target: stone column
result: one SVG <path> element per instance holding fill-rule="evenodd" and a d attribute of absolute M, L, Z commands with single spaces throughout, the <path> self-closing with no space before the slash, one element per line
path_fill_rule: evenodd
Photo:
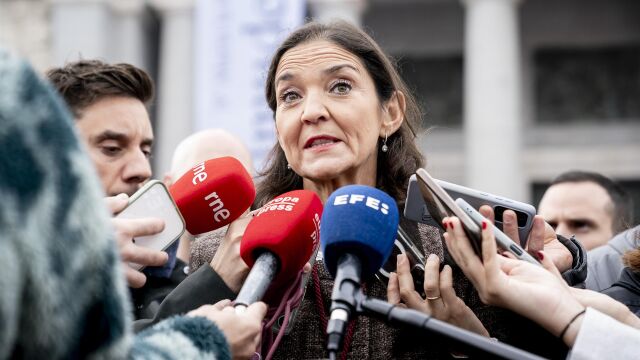
<path fill-rule="evenodd" d="M 156 143 L 154 160 L 154 177 L 161 178 L 169 169 L 173 151 L 179 142 L 191 133 L 193 129 L 193 64 L 193 16 L 194 0 L 152 0 L 151 4 L 161 13 L 161 31 L 159 69 L 159 73 L 157 81 L 157 114 L 155 130 Z"/>
<path fill-rule="evenodd" d="M 325 23 L 339 19 L 347 21 L 355 25 L 360 26 L 362 22 L 362 15 L 367 5 L 367 0 L 307 0 L 311 11 L 312 18 L 317 21 Z"/>
<path fill-rule="evenodd" d="M 528 200 L 528 190 L 522 166 L 522 126 L 523 122 L 520 47 L 518 16 L 519 0 L 461 0 L 466 9 L 464 67 L 465 74 L 464 107 L 464 126 L 466 177 L 468 186 L 519 200 Z"/>

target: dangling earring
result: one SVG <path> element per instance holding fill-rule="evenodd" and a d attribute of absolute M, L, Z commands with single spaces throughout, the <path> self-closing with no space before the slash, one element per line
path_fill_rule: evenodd
<path fill-rule="evenodd" d="M 382 152 L 386 153 L 388 151 L 387 140 L 387 132 L 385 132 L 385 139 L 383 140 L 383 144 L 381 148 Z"/>
<path fill-rule="evenodd" d="M 288 163 L 287 164 L 287 169 L 290 170 L 292 169 L 291 165 Z"/>

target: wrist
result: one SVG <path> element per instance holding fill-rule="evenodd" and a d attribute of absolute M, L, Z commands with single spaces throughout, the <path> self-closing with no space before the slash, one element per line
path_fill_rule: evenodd
<path fill-rule="evenodd" d="M 573 346 L 582 324 L 583 319 L 586 312 L 586 308 L 575 315 L 564 328 L 560 335 L 560 339 L 569 347 Z"/>
<path fill-rule="evenodd" d="M 560 295 L 560 300 L 555 309 L 544 317 L 545 321 L 539 323 L 548 330 L 550 333 L 559 338 L 563 337 L 563 332 L 576 316 L 576 315 L 585 310 L 585 306 L 584 306 L 569 294 L 567 291 L 564 295 Z"/>

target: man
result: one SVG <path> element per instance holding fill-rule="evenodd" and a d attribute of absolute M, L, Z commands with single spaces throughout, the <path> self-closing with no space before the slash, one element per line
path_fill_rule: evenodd
<path fill-rule="evenodd" d="M 146 107 L 153 97 L 154 87 L 152 80 L 144 71 L 128 64 L 119 64 L 111 65 L 95 60 L 82 60 L 48 71 L 47 77 L 64 99 L 76 120 L 77 128 L 99 175 L 105 192 L 109 196 L 105 201 L 115 215 L 126 207 L 129 198 L 151 175 L 150 157 L 153 140 L 153 132 Z M 116 231 L 121 258 L 129 285 L 134 288 L 141 288 L 146 283 L 146 277 L 143 273 L 129 268 L 128 261 L 148 266 L 161 265 L 167 262 L 167 253 L 136 246 L 131 239 L 135 237 L 154 234 L 162 231 L 164 225 L 161 219 L 143 219 L 129 220 L 113 218 L 112 223 Z"/>
<path fill-rule="evenodd" d="M 559 175 L 552 183 L 543 196 L 539 205 L 539 214 L 543 216 L 547 222 L 553 226 L 558 234 L 568 237 L 574 235 L 588 251 L 588 273 L 586 281 L 586 288 L 599 291 L 609 286 L 616 281 L 623 267 L 621 259 L 621 255 L 626 251 L 635 247 L 632 243 L 625 241 L 626 237 L 619 237 L 609 242 L 614 235 L 621 232 L 629 227 L 632 217 L 632 200 L 619 185 L 610 179 L 598 173 L 579 171 L 571 171 Z"/>
<path fill-rule="evenodd" d="M 552 181 L 551 185 L 544 194 L 539 205 L 539 213 L 555 229 L 557 233 L 567 237 L 574 235 L 584 246 L 588 250 L 604 245 L 616 234 L 628 228 L 631 218 L 631 199 L 619 185 L 603 175 L 591 172 L 571 171 L 562 174 Z"/>

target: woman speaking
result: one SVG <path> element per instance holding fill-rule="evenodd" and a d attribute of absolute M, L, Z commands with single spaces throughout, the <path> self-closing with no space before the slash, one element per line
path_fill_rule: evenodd
<path fill-rule="evenodd" d="M 416 103 L 391 62 L 371 37 L 353 26 L 341 22 L 328 25 L 310 23 L 291 33 L 276 52 L 271 62 L 266 81 L 266 98 L 274 116 L 277 141 L 271 153 L 271 159 L 258 185 L 256 205 L 261 206 L 278 195 L 296 189 L 312 190 L 324 201 L 335 190 L 344 185 L 357 184 L 375 187 L 389 193 L 403 207 L 409 177 L 425 162 L 414 141 L 421 114 Z M 454 295 L 437 297 L 424 305 L 435 317 L 486 336 L 492 336 L 508 342 L 515 331 L 509 329 L 513 314 L 483 305 L 467 279 L 462 273 L 447 266 L 439 273 L 438 266 L 446 257 L 440 229 L 402 219 L 400 225 L 429 258 L 428 269 L 436 272 L 425 276 L 437 280 L 428 282 L 436 291 Z M 441 345 L 430 336 L 408 329 L 397 329 L 377 320 L 360 316 L 346 338 L 343 353 L 349 358 L 448 358 L 453 349 Z M 328 313 L 333 282 L 321 261 L 316 261 L 292 330 L 281 342 L 275 354 L 275 358 L 300 359 L 326 357 L 325 344 L 326 319 Z M 217 231 L 197 240 L 192 255 L 193 270 L 207 264 L 217 275 L 217 288 L 228 294 L 237 293 L 248 270 L 238 255 L 239 242 L 248 220 L 244 218 L 236 221 L 226 231 Z M 566 270 L 571 267 L 571 254 L 557 243 L 555 236 L 544 249 L 556 254 L 557 264 Z M 368 295 L 385 299 L 388 291 L 380 282 L 371 281 L 364 286 Z M 411 291 L 391 289 L 389 300 L 393 302 L 406 301 Z M 533 332 L 526 336 L 538 348 L 552 346 L 548 340 L 537 341 Z"/>

